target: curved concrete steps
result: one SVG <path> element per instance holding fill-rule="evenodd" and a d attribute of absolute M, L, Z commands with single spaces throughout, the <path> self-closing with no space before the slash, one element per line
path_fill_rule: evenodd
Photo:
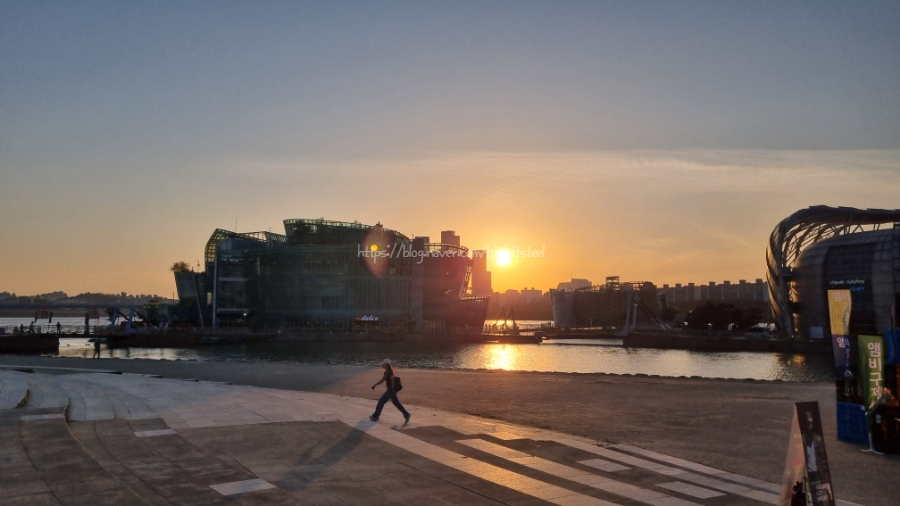
<path fill-rule="evenodd" d="M 129 384 L 135 380 L 147 382 L 152 380 L 140 375 L 123 375 L 119 376 L 98 374 L 74 374 L 66 377 L 65 385 L 80 392 L 85 388 L 94 395 L 98 393 L 109 400 L 115 419 L 136 419 L 159 418 L 160 414 L 142 397 L 136 394 L 128 388 Z M 99 418 L 89 416 L 84 420 L 94 420 Z M 159 383 L 154 387 L 159 389 Z"/>
<path fill-rule="evenodd" d="M 202 384 L 177 380 L 160 380 L 131 376 L 125 382 L 118 376 L 103 374 L 54 374 L 0 371 L 6 402 L 9 406 L 27 403 L 26 409 L 7 410 L 0 421 L 0 471 L 11 468 L 17 471 L 0 478 L 0 503 L 43 504 L 109 504 L 166 506 L 178 504 L 225 504 L 234 502 L 211 486 L 256 480 L 256 476 L 225 452 L 215 455 L 202 450 L 170 429 L 151 404 L 166 406 L 175 398 L 180 407 L 216 397 L 216 384 Z M 295 498 L 277 488 L 259 492 L 279 504 L 295 503 Z M 160 409 L 165 416 L 184 427 L 189 425 L 173 411 Z M 68 407 L 68 418 L 62 415 Z"/>
<path fill-rule="evenodd" d="M 117 474 L 124 481 L 141 489 L 145 497 L 152 497 L 158 503 L 160 498 L 171 503 L 212 504 L 223 501 L 222 495 L 212 489 L 212 485 L 249 480 L 257 477 L 236 463 L 227 463 L 199 449 L 171 430 L 160 419 L 146 420 L 108 420 L 71 424 L 79 427 L 76 437 L 84 443 L 91 453 L 96 451 L 98 460 L 110 465 L 109 469 Z"/>
<path fill-rule="evenodd" d="M 68 419 L 78 421 L 117 419 L 156 418 L 160 416 L 142 400 L 129 392 L 106 384 L 89 381 L 91 376 L 101 376 L 113 378 L 120 377 L 103 374 L 56 374 L 9 372 L 0 371 L 0 375 L 6 374 L 22 384 L 15 389 L 21 393 L 22 385 L 30 392 L 25 406 L 32 408 L 69 408 Z M 21 394 L 9 394 L 16 397 Z"/>
<path fill-rule="evenodd" d="M 0 410 L 9 409 L 16 409 L 24 406 L 27 400 L 28 394 L 28 386 L 22 377 L 27 373 L 0 370 Z"/>
<path fill-rule="evenodd" d="M 63 415 L 57 407 L 56 413 L 50 413 L 48 408 L 25 408 L 13 411 L 9 410 L 0 411 L 0 498 L 0 504 L 88 504 L 93 505 L 114 504 L 128 506 L 146 506 L 147 502 L 143 500 L 128 487 L 111 475 L 75 440 L 67 425 Z"/>
<path fill-rule="evenodd" d="M 77 395 L 84 404 L 84 410 L 83 415 L 79 410 L 73 409 L 69 416 L 70 420 L 82 421 L 87 420 L 106 420 L 115 418 L 115 414 L 110 397 L 109 392 L 90 383 L 81 381 L 71 378 L 72 375 L 66 375 L 59 378 L 60 384 L 72 395 Z"/>
<path fill-rule="evenodd" d="M 30 374 L 20 373 L 22 380 L 26 383 L 29 393 L 25 408 L 53 409 L 55 408 L 64 409 L 69 405 L 69 397 L 60 387 L 54 376 L 45 374 Z"/>
<path fill-rule="evenodd" d="M 145 504 L 155 506 L 182 504 L 236 504 L 251 500 L 260 504 L 307 504 L 295 494 L 261 480 L 257 473 L 268 469 L 267 461 L 275 449 L 286 463 L 318 444 L 314 437 L 302 436 L 303 446 L 247 443 L 234 455 L 235 436 L 245 429 L 228 428 L 246 426 L 246 436 L 258 432 L 257 424 L 294 418 L 270 407 L 281 402 L 262 389 L 247 387 L 226 387 L 219 383 L 147 378 L 133 375 L 124 377 L 104 374 L 52 374 L 13 372 L 4 375 L 5 389 L 35 392 L 27 408 L 5 412 L 12 430 L 1 429 L 0 455 L 9 456 L 2 462 L 18 470 L 16 474 L 0 478 L 0 503 L 36 504 L 61 502 L 65 504 Z M 205 432 L 222 426 L 225 433 Z M 69 472 L 69 466 L 79 467 L 79 472 Z M 68 421 L 61 415 L 68 406 Z M 11 481 L 18 480 L 22 483 L 12 487 Z"/>

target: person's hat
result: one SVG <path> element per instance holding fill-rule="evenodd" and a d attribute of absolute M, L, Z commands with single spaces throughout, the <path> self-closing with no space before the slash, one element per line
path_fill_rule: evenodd
<path fill-rule="evenodd" d="M 385 359 L 382 363 L 382 365 L 391 365 L 391 361 L 389 359 Z"/>

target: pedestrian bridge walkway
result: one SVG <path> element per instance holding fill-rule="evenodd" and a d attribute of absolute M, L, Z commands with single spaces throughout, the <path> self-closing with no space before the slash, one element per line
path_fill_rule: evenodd
<path fill-rule="evenodd" d="M 592 505 L 709 506 L 777 504 L 780 486 L 626 445 L 601 447 L 586 439 L 411 405 L 412 422 L 402 427 L 402 416 L 389 405 L 379 422 L 368 421 L 375 402 L 351 397 L 138 375 L 78 372 L 73 370 L 36 370 L 30 373 L 0 369 L 0 503 L 7 505 L 265 505 L 271 504 L 378 505 Z"/>

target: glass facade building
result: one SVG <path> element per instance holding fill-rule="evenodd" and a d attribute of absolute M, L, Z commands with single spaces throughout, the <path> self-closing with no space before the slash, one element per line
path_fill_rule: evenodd
<path fill-rule="evenodd" d="M 196 324 L 212 326 L 246 326 L 256 328 L 320 328 L 348 330 L 362 326 L 411 331 L 469 326 L 480 329 L 487 311 L 488 297 L 466 297 L 472 263 L 467 248 L 457 245 L 431 244 L 424 238 L 411 239 L 398 232 L 376 225 L 319 220 L 288 219 L 284 221 L 285 235 L 268 232 L 242 233 L 216 230 L 207 242 L 205 253 L 205 272 L 194 275 L 194 284 L 180 278 L 177 284 L 182 300 L 194 298 L 203 310 Z"/>

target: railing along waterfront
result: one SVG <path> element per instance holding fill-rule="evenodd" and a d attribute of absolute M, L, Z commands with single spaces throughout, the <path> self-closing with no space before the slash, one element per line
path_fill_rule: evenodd
<path fill-rule="evenodd" d="M 6 325 L 0 326 L 0 336 L 4 335 L 58 335 L 85 334 L 85 325 L 76 325 L 38 324 L 36 325 Z M 109 327 L 101 325 L 88 325 L 88 334 L 94 334 L 97 328 L 104 329 Z"/>
<path fill-rule="evenodd" d="M 207 336 L 276 335 L 294 335 L 332 333 L 347 334 L 412 334 L 416 333 L 431 334 L 488 334 L 517 332 L 529 334 L 538 331 L 550 331 L 557 335 L 588 336 L 600 338 L 609 338 L 620 337 L 621 328 L 606 327 L 576 328 L 557 327 L 550 323 L 518 323 L 514 326 L 508 323 L 505 328 L 500 324 L 486 323 L 483 327 L 471 326 L 458 326 L 428 325 L 419 332 L 404 328 L 381 327 L 361 328 L 337 327 L 285 327 L 274 329 L 255 329 L 244 327 L 201 328 L 195 327 L 171 327 L 165 328 L 145 326 L 136 326 L 128 333 L 140 335 L 160 335 L 173 334 Z M 84 325 L 41 324 L 37 325 L 0 325 L 0 335 L 56 335 L 72 337 L 126 335 L 126 330 L 120 327 L 113 329 L 108 324 L 88 325 L 86 335 Z M 670 329 L 648 328 L 641 328 L 630 331 L 633 334 L 652 334 L 699 338 L 720 339 L 724 338 L 780 341 L 792 339 L 786 334 L 778 332 L 741 330 L 720 330 L 714 331 L 677 328 Z"/>
<path fill-rule="evenodd" d="M 72 325 L 43 324 L 39 325 L 8 325 L 0 326 L 0 336 L 7 335 L 48 335 L 75 336 L 94 335 L 103 336 L 132 334 L 145 335 L 185 334 L 198 335 L 249 335 L 255 333 L 249 328 L 217 328 L 169 327 L 135 326 L 128 332 L 120 327 L 112 328 L 108 325 Z M 87 326 L 88 334 L 84 332 Z"/>

